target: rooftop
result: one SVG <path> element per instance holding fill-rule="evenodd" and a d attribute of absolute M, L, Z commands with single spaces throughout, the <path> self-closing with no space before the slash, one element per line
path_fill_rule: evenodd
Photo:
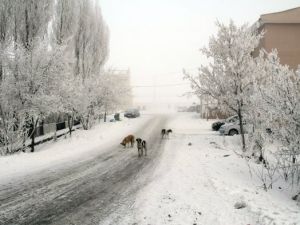
<path fill-rule="evenodd" d="M 294 24 L 300 23 L 300 7 L 296 7 L 298 8 L 294 8 L 279 12 L 272 13 L 266 14 L 261 15 L 259 21 L 261 25 L 268 23 L 293 23 L 291 24 L 296 23 Z"/>

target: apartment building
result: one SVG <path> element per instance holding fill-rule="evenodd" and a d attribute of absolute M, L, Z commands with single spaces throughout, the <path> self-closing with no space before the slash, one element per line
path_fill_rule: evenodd
<path fill-rule="evenodd" d="M 287 64 L 291 69 L 296 69 L 300 63 L 300 7 L 295 8 L 279 12 L 272 13 L 261 15 L 258 23 L 259 27 L 259 31 L 265 31 L 264 37 L 261 41 L 260 48 L 264 48 L 266 51 L 270 52 L 271 50 L 276 48 L 282 64 Z M 257 50 L 254 55 L 259 53 Z"/>

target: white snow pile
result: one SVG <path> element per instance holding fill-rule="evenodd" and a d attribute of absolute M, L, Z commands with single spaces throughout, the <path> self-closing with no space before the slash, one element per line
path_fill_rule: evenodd
<path fill-rule="evenodd" d="M 163 155 L 150 183 L 139 192 L 134 205 L 122 219 L 122 224 L 151 225 L 162 225 L 166 224 L 175 225 L 268 225 L 291 225 L 300 224 L 300 208 L 295 201 L 291 200 L 292 190 L 281 182 L 275 183 L 272 189 L 267 192 L 262 188 L 260 180 L 254 175 L 249 173 L 249 167 L 246 162 L 232 151 L 241 148 L 239 136 L 231 137 L 222 137 L 216 132 L 211 131 L 211 121 L 207 121 L 196 118 L 196 114 L 182 114 L 169 123 L 168 128 L 172 128 L 174 132 L 166 143 Z"/>
<path fill-rule="evenodd" d="M 101 123 L 89 130 L 78 130 L 72 133 L 72 137 L 62 138 L 58 139 L 56 142 L 52 141 L 38 146 L 35 153 L 25 153 L 21 152 L 18 154 L 0 157 L 0 183 L 7 179 L 11 179 L 45 169 L 66 165 L 75 161 L 85 160 L 93 157 L 100 152 L 112 146 L 118 145 L 124 136 L 124 134 L 128 134 L 135 131 L 149 120 L 152 116 L 147 115 L 134 119 L 128 119 L 124 118 L 123 121 L 111 123 Z"/>

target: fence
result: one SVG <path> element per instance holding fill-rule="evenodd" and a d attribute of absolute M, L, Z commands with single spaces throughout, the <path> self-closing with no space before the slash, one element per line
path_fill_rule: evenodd
<path fill-rule="evenodd" d="M 68 125 L 68 121 L 63 121 L 65 122 L 53 123 L 49 123 L 45 124 L 45 123 L 41 125 L 36 127 L 34 134 L 35 138 L 35 141 L 34 146 L 44 143 L 51 140 L 55 138 L 58 138 L 65 135 L 69 132 Z M 28 147 L 32 145 L 30 138 L 28 138 L 25 142 L 21 141 L 13 144 L 17 147 L 15 147 L 13 152 L 7 152 L 4 154 L 10 154 L 23 150 L 25 146 Z M 80 128 L 81 126 L 80 121 L 78 120 L 74 120 L 73 122 L 73 126 L 72 131 L 73 131 Z M 0 155 L 4 152 L 5 152 L 4 148 L 8 150 L 8 147 L 3 145 L 3 141 L 1 141 L 1 136 L 0 139 Z"/>
<path fill-rule="evenodd" d="M 58 131 L 64 130 L 64 129 L 68 128 L 68 121 L 63 121 L 65 122 L 54 123 L 44 124 L 36 127 L 35 134 L 36 137 L 38 137 L 46 135 L 51 133 L 53 134 Z M 75 120 L 73 124 L 75 126 L 79 125 L 81 121 Z"/>

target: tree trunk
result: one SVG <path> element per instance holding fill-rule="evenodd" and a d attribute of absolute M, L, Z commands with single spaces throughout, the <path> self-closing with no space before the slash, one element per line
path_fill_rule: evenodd
<path fill-rule="evenodd" d="M 31 152 L 34 152 L 35 148 L 34 149 L 35 143 L 35 132 L 33 131 L 31 135 Z"/>
<path fill-rule="evenodd" d="M 35 122 L 34 119 L 34 118 L 31 119 L 30 129 L 31 145 L 31 152 L 34 152 L 35 150 L 35 132 L 36 126 L 37 128 L 38 118 Z"/>
<path fill-rule="evenodd" d="M 72 134 L 72 130 L 74 122 L 74 120 L 73 116 L 72 116 L 68 114 L 68 125 L 70 137 Z"/>
<path fill-rule="evenodd" d="M 3 69 L 2 62 L 0 59 L 0 84 L 2 82 L 3 78 Z"/>
<path fill-rule="evenodd" d="M 242 150 L 245 151 L 246 151 L 245 136 L 244 132 L 243 119 L 241 111 L 241 110 L 239 107 L 238 113 L 240 128 L 242 143 Z"/>
<path fill-rule="evenodd" d="M 29 47 L 29 24 L 28 11 L 26 7 L 25 12 L 25 29 L 26 27 L 25 32 L 25 47 L 28 51 Z"/>
<path fill-rule="evenodd" d="M 89 115 L 85 118 L 83 115 L 80 120 L 83 128 L 84 130 L 88 130 L 89 128 Z"/>
<path fill-rule="evenodd" d="M 104 118 L 104 122 L 106 122 L 107 113 L 105 109 Z"/>

